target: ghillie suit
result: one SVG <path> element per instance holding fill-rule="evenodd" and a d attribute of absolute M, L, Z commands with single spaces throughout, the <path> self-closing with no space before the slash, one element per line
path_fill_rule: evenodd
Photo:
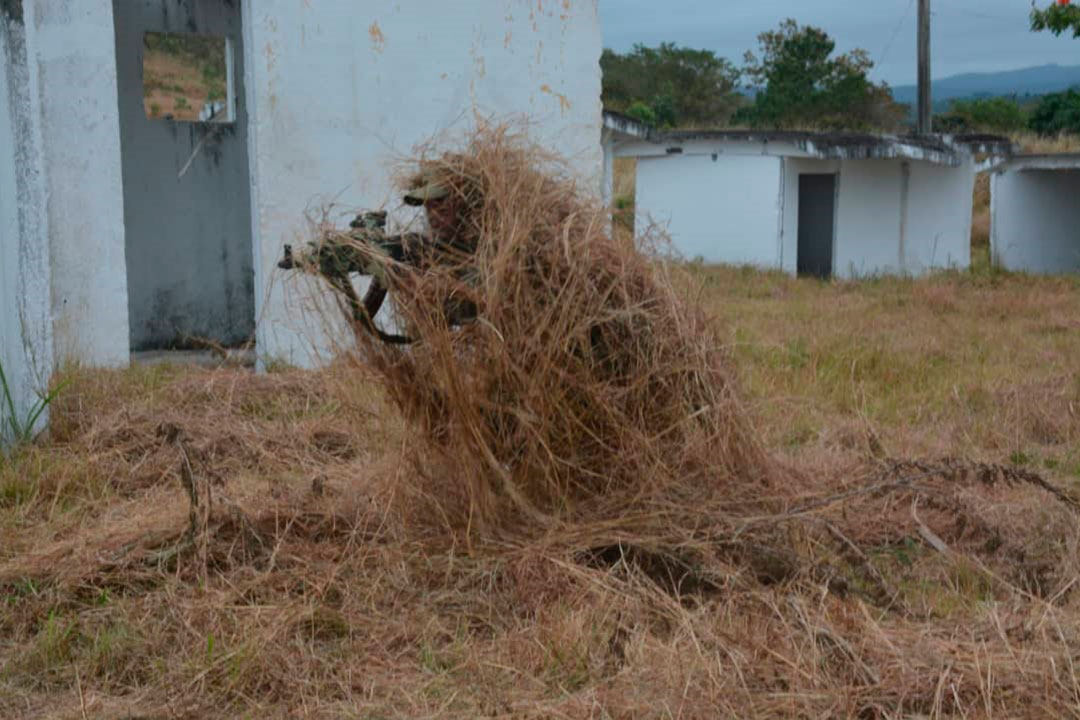
<path fill-rule="evenodd" d="M 346 297 L 366 373 L 373 370 L 421 441 L 410 445 L 416 465 L 437 486 L 424 489 L 425 497 L 437 498 L 441 515 L 460 527 L 490 526 L 525 520 L 544 523 L 599 510 L 599 504 L 668 503 L 672 496 L 759 487 L 772 471 L 736 396 L 725 352 L 702 312 L 679 297 L 666 264 L 641 251 L 633 239 L 611 234 L 611 214 L 576 182 L 557 160 L 502 129 L 481 130 L 463 150 L 421 160 L 419 182 L 411 176 L 407 200 L 424 204 L 432 234 L 386 236 L 379 217 L 363 216 L 351 232 L 325 231 L 306 266 L 319 272 Z M 389 335 L 374 328 L 373 314 L 388 290 L 405 334 Z M 372 288 L 361 302 L 346 281 L 350 270 L 372 275 Z M 394 345 L 415 340 L 406 351 Z"/>

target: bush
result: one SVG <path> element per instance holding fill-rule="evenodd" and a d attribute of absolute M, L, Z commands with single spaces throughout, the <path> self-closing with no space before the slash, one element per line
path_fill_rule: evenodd
<path fill-rule="evenodd" d="M 657 122 L 656 115 L 652 108 L 642 101 L 635 101 L 628 109 L 626 114 L 630 117 L 644 124 L 655 127 Z"/>
<path fill-rule="evenodd" d="M 949 112 L 935 119 L 935 128 L 945 132 L 989 132 L 1008 133 L 1023 130 L 1027 125 L 1027 119 L 1021 107 L 1014 98 L 994 97 L 969 100 L 956 100 L 952 102 Z"/>
<path fill-rule="evenodd" d="M 1032 113 L 1029 125 L 1031 130 L 1042 135 L 1051 135 L 1063 132 L 1080 133 L 1080 93 L 1073 88 L 1065 92 L 1045 95 Z"/>

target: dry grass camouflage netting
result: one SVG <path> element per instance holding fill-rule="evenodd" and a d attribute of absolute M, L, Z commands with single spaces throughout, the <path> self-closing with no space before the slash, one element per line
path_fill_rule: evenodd
<path fill-rule="evenodd" d="M 677 498 L 700 500 L 717 492 L 731 498 L 766 487 L 773 472 L 733 388 L 728 358 L 704 314 L 677 293 L 669 267 L 642 252 L 632 238 L 611 233 L 610 213 L 568 177 L 557 160 L 501 127 L 480 131 L 463 150 L 421 159 L 425 179 L 447 187 L 464 208 L 459 243 L 472 252 L 446 253 L 414 263 L 390 263 L 386 275 L 396 317 L 417 342 L 406 349 L 386 345 L 360 329 L 358 361 L 378 374 L 388 394 L 417 433 L 411 453 L 442 513 L 462 523 L 491 527 L 615 516 L 627 508 L 654 509 Z M 447 307 L 476 306 L 478 320 L 451 327 Z M 334 241 L 349 243 L 348 235 L 330 235 Z"/>

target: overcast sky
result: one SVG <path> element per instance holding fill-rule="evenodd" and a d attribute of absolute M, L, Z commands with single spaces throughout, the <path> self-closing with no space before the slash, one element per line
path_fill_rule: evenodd
<path fill-rule="evenodd" d="M 874 77 L 894 85 L 915 84 L 915 73 L 917 0 L 600 0 L 605 46 L 623 52 L 639 42 L 652 46 L 668 40 L 684 46 L 709 49 L 741 66 L 744 51 L 757 48 L 756 36 L 763 30 L 775 28 L 786 17 L 825 29 L 836 41 L 840 53 L 858 47 L 867 50 L 875 62 Z M 969 72 L 1000 71 L 1050 63 L 1080 65 L 1080 39 L 1030 32 L 1028 17 L 1032 0 L 932 0 L 932 61 L 934 78 Z M 1049 4 L 1049 0 L 1038 0 L 1040 5 Z"/>

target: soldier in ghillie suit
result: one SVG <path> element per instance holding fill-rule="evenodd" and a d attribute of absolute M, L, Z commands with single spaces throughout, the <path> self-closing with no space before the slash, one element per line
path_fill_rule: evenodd
<path fill-rule="evenodd" d="M 418 233 L 386 234 L 386 211 L 369 211 L 357 215 L 346 232 L 329 231 L 300 256 L 293 255 L 292 246 L 286 245 L 283 258 L 277 265 L 283 269 L 298 269 L 322 275 L 346 300 L 355 326 L 390 344 L 409 344 L 414 338 L 381 330 L 373 320 L 387 297 L 396 263 L 421 271 L 438 265 L 453 269 L 455 276 L 466 283 L 476 280 L 470 262 L 476 249 L 476 240 L 470 240 L 465 225 L 465 200 L 438 179 L 434 170 L 426 169 L 415 177 L 411 188 L 402 198 L 406 205 L 425 208 L 429 232 L 425 234 Z M 460 325 L 475 318 L 477 313 L 475 301 L 447 296 L 442 301 L 442 310 L 449 325 Z M 363 298 L 359 298 L 349 278 L 353 273 L 370 276 L 371 282 Z"/>

